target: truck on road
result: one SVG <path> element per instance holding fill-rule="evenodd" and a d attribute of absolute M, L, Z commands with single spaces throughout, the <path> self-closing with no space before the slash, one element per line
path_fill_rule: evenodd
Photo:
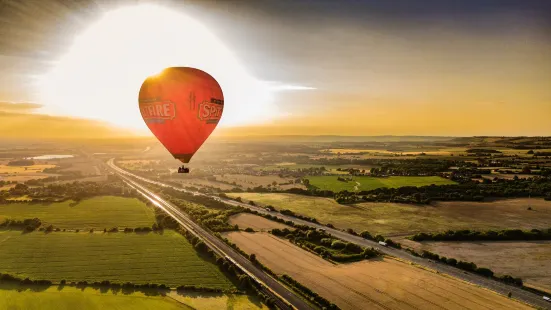
<path fill-rule="evenodd" d="M 381 245 L 386 247 L 387 245 L 385 242 L 381 241 L 377 242 Z"/>

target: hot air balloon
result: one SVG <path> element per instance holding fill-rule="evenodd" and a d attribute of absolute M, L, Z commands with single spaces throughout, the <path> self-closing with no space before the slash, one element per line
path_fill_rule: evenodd
<path fill-rule="evenodd" d="M 196 152 L 215 129 L 222 116 L 224 103 L 223 95 L 220 85 L 211 75 L 198 69 L 187 67 L 171 67 L 165 69 L 159 74 L 148 77 L 143 83 L 139 92 L 139 107 L 142 117 L 151 131 L 170 153 L 184 164 L 188 163 Z M 190 169 L 183 166 L 178 169 L 178 173 L 188 173 Z"/>

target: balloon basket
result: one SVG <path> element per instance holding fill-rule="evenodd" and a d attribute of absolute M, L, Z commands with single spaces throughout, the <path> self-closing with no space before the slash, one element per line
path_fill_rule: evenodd
<path fill-rule="evenodd" d="M 189 173 L 189 168 L 185 168 L 184 166 L 178 168 L 178 173 Z"/>

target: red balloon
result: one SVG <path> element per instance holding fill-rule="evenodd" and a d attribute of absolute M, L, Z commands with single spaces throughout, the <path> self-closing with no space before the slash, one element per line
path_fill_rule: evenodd
<path fill-rule="evenodd" d="M 194 68 L 184 67 L 169 67 L 159 74 L 147 78 L 141 86 L 139 94 L 139 106 L 142 117 L 151 131 L 172 155 L 184 163 L 188 163 L 192 157 L 214 130 L 222 116 L 224 103 L 223 94 L 220 86 L 216 80 L 207 73 Z"/>

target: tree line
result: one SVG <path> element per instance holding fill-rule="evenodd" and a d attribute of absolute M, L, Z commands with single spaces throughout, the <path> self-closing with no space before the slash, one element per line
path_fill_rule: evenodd
<path fill-rule="evenodd" d="M 461 184 L 439 185 L 433 185 L 417 187 L 413 186 L 407 186 L 396 188 L 379 188 L 368 191 L 353 192 L 343 191 L 335 194 L 335 200 L 341 204 L 345 204 L 365 201 L 374 202 L 392 202 L 422 204 L 428 204 L 432 201 L 483 201 L 485 197 L 498 197 L 502 198 L 525 197 L 539 197 L 551 199 L 551 178 L 536 177 L 537 178 L 509 180 L 499 180 L 489 183 L 472 182 Z"/>
<path fill-rule="evenodd" d="M 425 258 L 430 259 L 441 262 L 454 267 L 467 271 L 476 273 L 510 285 L 523 286 L 523 282 L 521 278 L 515 278 L 509 275 L 495 276 L 494 272 L 491 269 L 483 267 L 478 267 L 475 263 L 471 262 L 467 262 L 458 260 L 454 258 L 449 258 L 433 253 L 429 251 L 424 251 L 420 254 L 409 248 L 405 250 L 412 254 L 412 255 Z"/>
<path fill-rule="evenodd" d="M 482 231 L 460 230 L 455 231 L 453 230 L 449 230 L 445 232 L 431 233 L 417 233 L 409 239 L 420 242 L 421 241 L 503 241 L 526 240 L 551 240 L 551 228 L 541 230 L 537 229 L 533 229 L 529 231 L 525 231 L 518 229 L 508 229 L 496 231 L 494 230 Z"/>

